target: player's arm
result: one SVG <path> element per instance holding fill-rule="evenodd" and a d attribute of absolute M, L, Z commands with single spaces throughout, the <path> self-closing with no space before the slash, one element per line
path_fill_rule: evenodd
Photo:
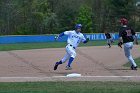
<path fill-rule="evenodd" d="M 85 38 L 84 35 L 82 41 L 83 43 L 87 43 L 89 40 L 89 38 Z"/>
<path fill-rule="evenodd" d="M 82 43 L 87 43 L 89 40 L 89 38 L 85 38 L 87 39 Z"/>
<path fill-rule="evenodd" d="M 135 36 L 136 43 L 138 46 L 138 38 L 136 33 Z"/>
<path fill-rule="evenodd" d="M 122 37 L 119 37 L 118 47 L 122 48 L 122 46 L 123 42 Z"/>
<path fill-rule="evenodd" d="M 136 33 L 132 28 L 132 34 L 135 39 L 135 42 L 138 46 L 138 38 Z"/>
<path fill-rule="evenodd" d="M 135 35 L 132 36 L 135 38 L 135 42 L 137 46 L 138 44 L 138 38 L 136 33 Z"/>
<path fill-rule="evenodd" d="M 64 36 L 64 32 L 60 33 L 59 35 L 55 36 L 55 39 L 58 40 L 58 38 Z"/>
<path fill-rule="evenodd" d="M 55 39 L 58 40 L 58 38 L 63 37 L 61 36 L 67 35 L 71 32 L 70 31 L 66 31 L 61 33 L 57 36 L 55 36 Z"/>
<path fill-rule="evenodd" d="M 121 48 L 122 48 L 123 41 L 122 36 L 122 31 L 120 29 L 119 34 L 118 46 Z"/>
<path fill-rule="evenodd" d="M 117 41 L 122 42 L 123 42 L 122 35 L 123 35 L 123 31 L 120 27 L 119 34 L 119 40 Z"/>
<path fill-rule="evenodd" d="M 62 33 L 59 34 L 58 37 L 61 37 L 65 35 L 63 31 Z"/>

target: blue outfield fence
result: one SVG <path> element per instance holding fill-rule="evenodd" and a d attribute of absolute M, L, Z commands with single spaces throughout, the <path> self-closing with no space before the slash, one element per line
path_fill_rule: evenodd
<path fill-rule="evenodd" d="M 4 44 L 17 43 L 26 43 L 41 42 L 56 42 L 54 37 L 56 36 L 54 35 L 32 35 L 30 36 L 0 36 L 0 44 Z M 104 34 L 105 33 L 100 33 L 98 34 L 84 34 L 85 37 L 90 39 L 91 40 L 105 40 L 106 38 Z M 67 36 L 66 36 L 59 38 L 57 42 L 63 42 L 67 40 Z M 116 33 L 111 33 L 113 40 L 117 40 L 118 38 L 118 34 Z M 140 33 L 136 34 L 138 35 L 138 39 L 140 39 Z"/>
<path fill-rule="evenodd" d="M 101 34 L 85 34 L 85 37 L 90 39 L 91 40 L 105 40 L 106 38 L 104 33 L 99 33 Z M 110 33 L 112 37 L 113 40 L 117 40 L 119 36 L 117 35 L 119 34 L 114 33 L 116 34 L 112 33 Z"/>
<path fill-rule="evenodd" d="M 43 35 L 37 35 L 35 36 L 0 36 L 0 44 L 4 44 L 13 43 L 25 43 L 38 42 L 54 42 L 55 41 L 54 36 L 54 35 L 47 36 Z"/>

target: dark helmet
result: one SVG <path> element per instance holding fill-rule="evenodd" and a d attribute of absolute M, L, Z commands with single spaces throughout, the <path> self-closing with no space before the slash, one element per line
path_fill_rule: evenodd
<path fill-rule="evenodd" d="M 75 27 L 75 29 L 81 28 L 83 26 L 80 24 L 76 24 Z"/>
<path fill-rule="evenodd" d="M 121 24 L 126 25 L 128 24 L 128 20 L 125 18 L 121 18 L 120 21 Z"/>

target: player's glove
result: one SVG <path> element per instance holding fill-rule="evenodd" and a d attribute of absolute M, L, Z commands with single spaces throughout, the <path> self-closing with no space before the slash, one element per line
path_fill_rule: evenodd
<path fill-rule="evenodd" d="M 56 41 L 58 40 L 59 36 L 56 36 L 54 37 Z"/>
<path fill-rule="evenodd" d="M 89 40 L 89 38 L 86 38 L 87 43 Z"/>
<path fill-rule="evenodd" d="M 124 44 L 122 42 L 118 42 L 118 47 L 122 48 L 122 44 Z"/>
<path fill-rule="evenodd" d="M 89 40 L 89 38 L 85 38 L 87 39 L 82 43 L 87 43 Z"/>

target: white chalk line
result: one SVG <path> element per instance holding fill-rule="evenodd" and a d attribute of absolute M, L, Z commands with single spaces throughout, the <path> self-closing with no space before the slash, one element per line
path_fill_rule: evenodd
<path fill-rule="evenodd" d="M 88 78 L 140 78 L 140 76 L 72 76 L 75 77 Z M 62 77 L 70 77 L 68 76 L 52 76 L 57 78 L 58 77 L 59 78 L 60 77 L 64 78 Z"/>
<path fill-rule="evenodd" d="M 68 76 L 52 76 L 50 77 L 0 77 L 0 79 L 43 79 L 56 78 L 72 78 Z M 74 76 L 72 77 L 83 78 L 140 78 L 140 76 Z"/>

